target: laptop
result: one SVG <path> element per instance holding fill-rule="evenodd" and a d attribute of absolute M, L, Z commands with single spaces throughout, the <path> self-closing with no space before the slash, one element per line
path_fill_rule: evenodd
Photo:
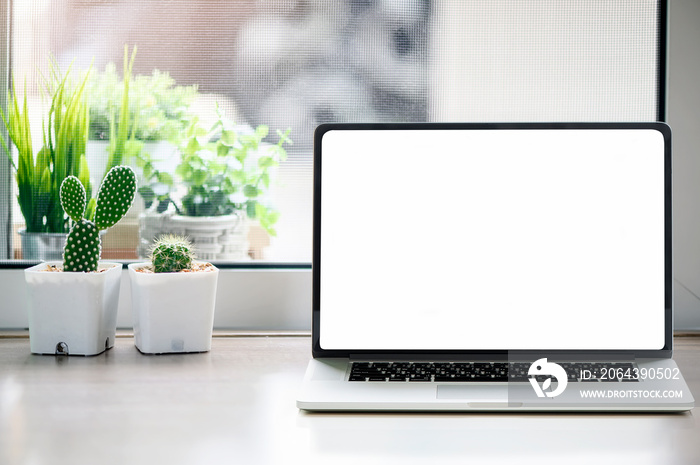
<path fill-rule="evenodd" d="M 312 355 L 297 401 L 297 408 L 313 411 L 680 411 L 692 409 L 695 401 L 672 356 L 671 131 L 664 123 L 556 123 L 462 124 L 422 123 L 418 124 L 323 124 L 316 129 L 314 147 L 314 199 Z"/>

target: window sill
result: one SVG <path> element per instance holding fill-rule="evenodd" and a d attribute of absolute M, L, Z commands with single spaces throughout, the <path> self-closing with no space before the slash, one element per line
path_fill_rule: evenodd
<path fill-rule="evenodd" d="M 253 268 L 244 265 L 222 266 L 217 287 L 217 296 L 214 323 L 214 329 L 229 330 L 258 331 L 267 332 L 272 330 L 287 331 L 309 331 L 311 327 L 311 272 L 310 265 L 299 267 L 265 263 L 260 263 Z M 3 306 L 0 312 L 0 329 L 21 329 L 29 327 L 26 308 L 26 295 L 23 270 L 28 264 L 20 267 L 0 269 L 0 295 L 3 295 Z M 131 304 L 131 292 L 128 271 L 124 268 L 122 273 L 117 324 L 117 328 L 131 328 L 133 323 Z"/>

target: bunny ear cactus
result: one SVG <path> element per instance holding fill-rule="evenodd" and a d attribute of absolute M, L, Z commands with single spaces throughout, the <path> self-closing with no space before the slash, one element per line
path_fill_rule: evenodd
<path fill-rule="evenodd" d="M 136 181 L 134 172 L 130 167 L 124 166 L 116 166 L 109 171 L 104 180 L 97 195 L 97 202 L 95 212 L 95 224 L 99 230 L 104 230 L 114 225 L 126 214 L 132 203 L 134 198 L 136 187 Z"/>
<path fill-rule="evenodd" d="M 60 197 L 61 205 L 68 216 L 76 223 L 80 222 L 84 218 L 85 213 L 87 198 L 86 192 L 81 182 L 74 176 L 65 178 L 60 187 Z"/>
<path fill-rule="evenodd" d="M 73 272 L 83 272 L 96 271 L 101 252 L 101 248 L 99 236 L 99 231 L 91 221 L 82 218 L 78 223 L 75 223 L 68 236 L 64 251 L 64 271 Z"/>
<path fill-rule="evenodd" d="M 60 187 L 60 199 L 64 210 L 75 223 L 68 236 L 64 250 L 64 271 L 75 272 L 83 272 L 96 271 L 101 253 L 99 231 L 107 229 L 117 223 L 126 213 L 132 204 L 136 188 L 136 178 L 132 168 L 125 166 L 116 166 L 107 173 L 98 192 L 95 210 L 95 223 L 85 218 L 86 205 L 86 192 L 81 183 L 76 177 L 72 176 L 65 178 Z"/>
<path fill-rule="evenodd" d="M 156 273 L 169 272 L 176 272 L 191 268 L 195 257 L 192 251 L 190 242 L 185 238 L 174 235 L 163 235 L 155 243 L 151 252 L 151 261 L 153 265 L 153 270 Z"/>

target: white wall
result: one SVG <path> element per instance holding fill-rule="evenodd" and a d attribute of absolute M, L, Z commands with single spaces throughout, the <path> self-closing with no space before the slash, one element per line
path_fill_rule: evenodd
<path fill-rule="evenodd" d="M 669 11 L 669 56 L 667 120 L 673 131 L 674 175 L 674 250 L 676 284 L 675 289 L 675 316 L 676 328 L 700 330 L 700 140 L 700 3 L 696 0 L 671 0 Z"/>

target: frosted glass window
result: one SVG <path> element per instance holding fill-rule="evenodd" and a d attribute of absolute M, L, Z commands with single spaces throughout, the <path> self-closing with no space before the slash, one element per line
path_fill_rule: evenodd
<path fill-rule="evenodd" d="M 138 47 L 133 70 L 134 76 L 152 76 L 155 69 L 170 76 L 177 86 L 197 86 L 197 96 L 186 108 L 209 125 L 216 119 L 216 103 L 226 116 L 242 128 L 269 125 L 271 145 L 277 142 L 277 131 L 290 130 L 287 160 L 270 172 L 269 187 L 260 201 L 279 213 L 272 237 L 254 220 L 242 234 L 248 242 L 244 251 L 222 255 L 216 262 L 260 261 L 302 263 L 311 262 L 312 200 L 312 144 L 314 127 L 322 122 L 425 121 L 653 121 L 664 119 L 665 2 L 640 0 L 598 1 L 543 0 L 539 1 L 367 0 L 171 1 L 127 0 L 24 0 L 3 3 L 11 16 L 6 38 L 11 53 L 10 70 L 19 91 L 26 83 L 35 151 L 42 146 L 41 121 L 48 108 L 42 96 L 43 77 L 50 76 L 49 57 L 64 71 L 70 67 L 76 81 L 84 69 L 103 73 L 110 62 L 121 77 L 124 45 Z M 142 254 L 139 216 L 147 210 L 144 200 L 139 198 L 130 215 L 104 236 L 102 256 L 132 260 Z M 19 232 L 25 223 L 14 193 L 5 185 L 1 193 L 11 205 L 11 218 L 2 217 L 0 239 L 9 259 L 27 258 Z M 162 154 L 173 177 L 175 195 L 184 195 L 175 167 L 180 159 L 177 150 Z M 103 154 L 88 160 L 96 185 L 106 161 Z M 365 205 L 358 205 L 346 213 L 349 221 L 362 221 Z M 105 129 L 91 128 L 94 139 L 104 137 Z M 105 105 L 107 94 L 90 105 Z M 233 247 L 221 238 L 221 250 Z M 143 109 L 142 122 L 152 121 Z M 10 166 L 3 162 L 4 180 Z"/>

